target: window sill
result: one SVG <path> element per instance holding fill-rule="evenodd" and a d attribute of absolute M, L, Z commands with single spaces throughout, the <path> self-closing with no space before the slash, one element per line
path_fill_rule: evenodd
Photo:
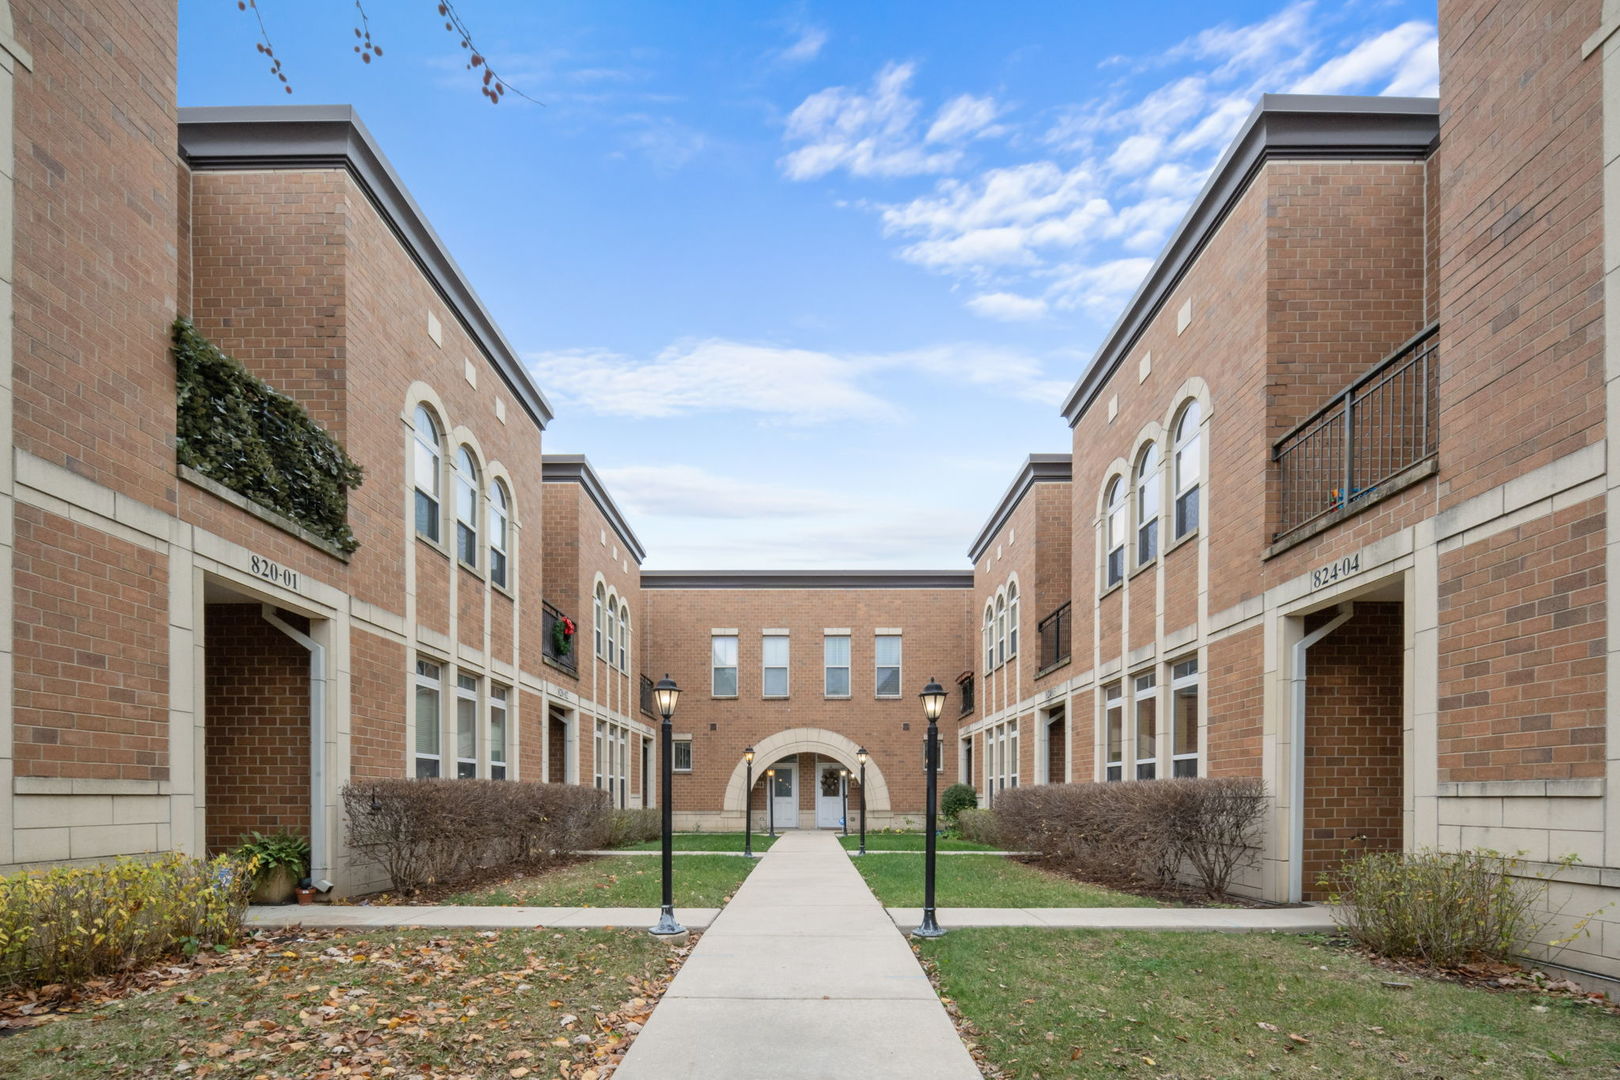
<path fill-rule="evenodd" d="M 1110 595 L 1123 589 L 1124 584 L 1124 580 L 1122 579 L 1106 587 L 1102 591 L 1098 593 L 1098 600 L 1101 601 Z"/>
<path fill-rule="evenodd" d="M 481 581 L 485 581 L 485 575 L 479 568 L 458 558 L 456 561 L 459 568 L 460 569 Z"/>
<path fill-rule="evenodd" d="M 1034 679 L 1038 681 L 1049 674 L 1069 665 L 1072 660 L 1072 656 L 1061 658 L 1052 664 L 1036 671 Z"/>
<path fill-rule="evenodd" d="M 738 700 L 738 695 L 725 695 L 711 694 L 711 700 Z"/>
<path fill-rule="evenodd" d="M 1175 551 L 1190 541 L 1194 540 L 1199 536 L 1200 530 L 1196 528 L 1173 540 L 1165 549 L 1160 558 L 1167 556 L 1172 552 Z"/>
<path fill-rule="evenodd" d="M 1126 580 L 1128 581 L 1133 579 L 1145 572 L 1156 568 L 1160 557 L 1156 555 L 1154 558 L 1143 564 L 1137 565 L 1127 576 Z"/>
<path fill-rule="evenodd" d="M 451 556 L 449 549 L 443 544 L 418 531 L 415 535 L 417 542 L 449 560 Z"/>
<path fill-rule="evenodd" d="M 782 701 L 789 700 L 790 695 L 782 694 L 784 695 L 762 695 L 761 700 L 772 701 Z"/>
<path fill-rule="evenodd" d="M 493 589 L 515 603 L 517 599 L 514 591 L 507 586 L 491 581 L 489 586 Z"/>
<path fill-rule="evenodd" d="M 874 695 L 874 700 L 897 701 L 902 699 L 904 695 L 898 694 L 892 695 Z"/>

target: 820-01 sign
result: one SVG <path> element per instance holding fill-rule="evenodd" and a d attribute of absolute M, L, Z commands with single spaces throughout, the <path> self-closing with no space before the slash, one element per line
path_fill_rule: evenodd
<path fill-rule="evenodd" d="M 1312 570 L 1310 580 L 1310 588 L 1314 590 L 1332 584 L 1359 572 L 1361 558 L 1359 552 Z"/>
<path fill-rule="evenodd" d="M 250 556 L 249 565 L 250 572 L 254 575 L 288 589 L 297 590 L 299 586 L 299 573 L 254 553 Z"/>

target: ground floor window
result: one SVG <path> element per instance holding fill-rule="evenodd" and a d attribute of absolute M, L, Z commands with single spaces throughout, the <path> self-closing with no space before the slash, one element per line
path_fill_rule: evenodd
<path fill-rule="evenodd" d="M 594 781 L 597 788 L 608 792 L 613 805 L 622 808 L 628 806 L 630 759 L 629 729 L 622 725 L 599 719 L 596 723 L 594 746 Z"/>
<path fill-rule="evenodd" d="M 1105 753 L 1104 779 L 1108 781 L 1123 780 L 1123 731 L 1124 713 L 1122 684 L 1114 683 L 1104 688 L 1104 712 L 1103 716 Z"/>
<path fill-rule="evenodd" d="M 1197 658 L 1190 658 L 1172 665 L 1172 762 L 1173 776 L 1180 778 L 1196 777 L 1200 774 L 1198 751 L 1199 695 L 1199 672 Z"/>
<path fill-rule="evenodd" d="M 1137 779 L 1154 779 L 1157 775 L 1157 679 L 1153 672 L 1135 677 L 1133 698 L 1135 713 L 1134 723 L 1136 774 Z"/>
<path fill-rule="evenodd" d="M 491 686 L 488 705 L 489 725 L 489 737 L 490 778 L 498 780 L 507 779 L 507 712 L 508 688 L 499 686 Z"/>
<path fill-rule="evenodd" d="M 1017 787 L 1019 780 L 1019 724 L 1017 719 L 994 725 L 986 730 L 987 787 L 993 800 L 994 794 L 1010 787 Z"/>
<path fill-rule="evenodd" d="M 438 664 L 419 659 L 416 664 L 415 691 L 415 774 L 417 778 L 433 778 L 441 775 L 440 733 L 441 669 Z"/>
<path fill-rule="evenodd" d="M 691 772 L 693 765 L 693 755 L 691 739 L 678 739 L 673 742 L 673 751 L 671 769 L 676 772 Z"/>
<path fill-rule="evenodd" d="M 458 779 L 476 778 L 478 774 L 477 748 L 478 677 L 462 674 L 457 676 L 456 705 L 456 775 Z"/>

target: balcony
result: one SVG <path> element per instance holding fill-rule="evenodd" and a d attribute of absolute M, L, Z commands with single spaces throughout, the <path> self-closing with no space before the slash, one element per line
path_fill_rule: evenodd
<path fill-rule="evenodd" d="M 1279 483 L 1278 520 L 1268 555 L 1305 539 L 1434 472 L 1436 448 L 1436 378 L 1438 327 L 1432 325 L 1355 381 L 1274 444 L 1273 455 Z"/>
<path fill-rule="evenodd" d="M 542 637 L 545 661 L 577 677 L 577 654 L 581 636 L 576 632 L 565 650 L 558 647 L 559 632 L 556 628 L 564 617 L 563 613 L 549 602 L 543 602 Z"/>
<path fill-rule="evenodd" d="M 1072 617 L 1071 603 L 1066 602 L 1038 623 L 1037 627 L 1040 644 L 1040 664 L 1037 676 L 1068 663 L 1071 657 Z"/>
<path fill-rule="evenodd" d="M 975 706 L 974 693 L 974 674 L 970 671 L 963 673 L 957 680 L 960 692 L 961 705 L 959 715 L 965 716 L 974 711 Z"/>

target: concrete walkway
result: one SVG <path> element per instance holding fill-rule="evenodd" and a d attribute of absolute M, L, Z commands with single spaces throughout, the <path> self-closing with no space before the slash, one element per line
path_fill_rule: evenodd
<path fill-rule="evenodd" d="M 486 906 L 352 906 L 316 904 L 260 906 L 250 907 L 245 921 L 249 927 L 281 927 L 299 925 L 315 928 L 373 927 L 504 928 L 566 927 L 577 928 L 648 927 L 658 922 L 658 908 L 611 908 Z M 704 929 L 713 922 L 720 909 L 694 908 L 680 911 L 683 923 L 690 929 Z"/>
<path fill-rule="evenodd" d="M 785 833 L 740 888 L 692 952 L 613 1077 L 618 1080 L 846 1080 L 853 1077 L 889 1080 L 980 1080 L 980 1075 L 910 948 L 831 834 L 807 831 Z M 691 927 L 687 911 L 677 910 L 678 918 Z"/>
<path fill-rule="evenodd" d="M 1331 908 L 1322 905 L 1296 908 L 1018 908 L 938 908 L 935 916 L 944 929 L 975 927 L 1031 927 L 1191 931 L 1307 933 L 1333 930 L 1335 924 Z M 888 908 L 887 913 L 902 931 L 916 926 L 921 918 L 921 908 Z"/>

